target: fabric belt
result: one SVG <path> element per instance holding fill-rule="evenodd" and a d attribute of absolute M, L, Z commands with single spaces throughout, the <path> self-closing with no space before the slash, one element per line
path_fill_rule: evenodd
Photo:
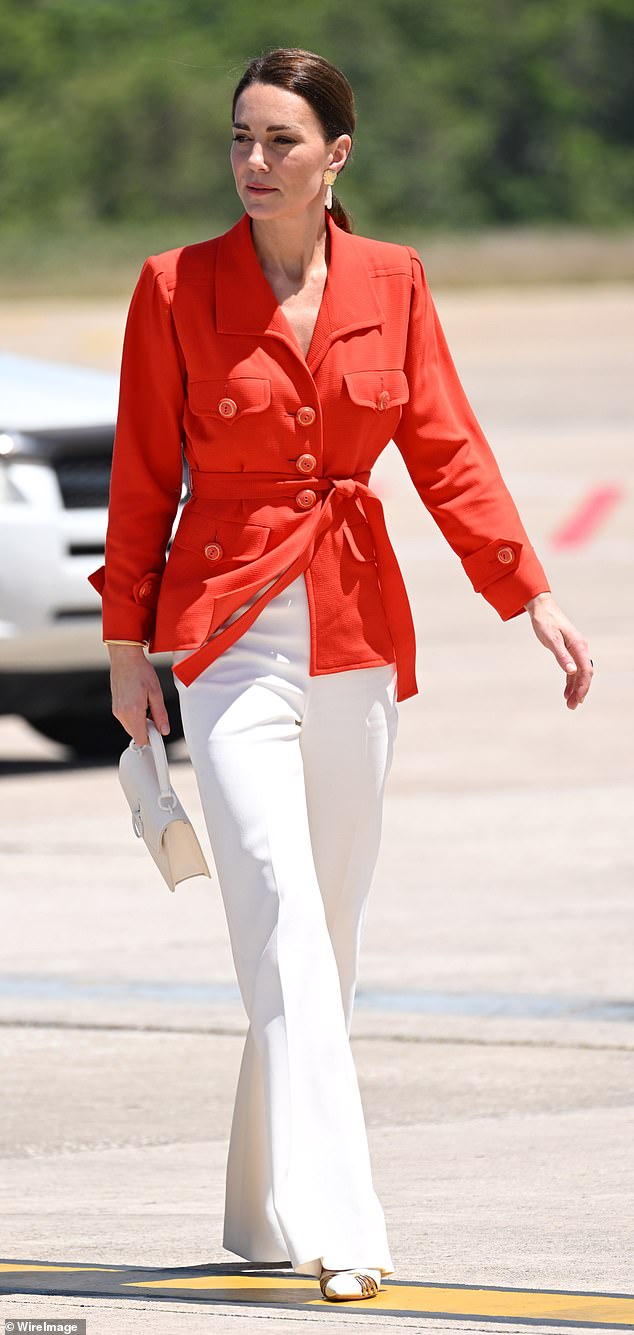
<path fill-rule="evenodd" d="M 381 499 L 368 485 L 369 471 L 345 477 L 307 477 L 302 479 L 263 473 L 224 473 L 190 470 L 190 486 L 193 498 L 242 500 L 295 499 L 300 489 L 322 493 L 322 505 L 316 503 L 289 535 L 274 549 L 240 570 L 223 576 L 223 594 L 240 591 L 244 603 L 270 583 L 253 604 L 228 625 L 218 631 L 173 668 L 174 674 L 187 686 L 242 635 L 256 619 L 263 607 L 297 578 L 310 564 L 317 539 L 332 523 L 338 506 L 344 498 L 356 498 L 371 530 L 384 609 L 394 648 L 397 676 L 397 700 L 403 700 L 417 693 L 415 670 L 415 632 L 407 591 L 387 530 Z"/>

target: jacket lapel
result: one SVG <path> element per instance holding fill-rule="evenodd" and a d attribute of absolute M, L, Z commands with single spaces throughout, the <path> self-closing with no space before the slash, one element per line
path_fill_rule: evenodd
<path fill-rule="evenodd" d="M 216 332 L 223 334 L 248 334 L 258 337 L 270 336 L 282 339 L 302 362 L 306 364 L 291 329 L 261 268 L 252 240 L 249 215 L 245 213 L 239 221 L 219 239 L 215 292 Z M 334 340 L 354 331 L 374 327 L 384 323 L 385 317 L 372 283 L 372 276 L 356 237 L 341 231 L 327 214 L 330 242 L 328 274 L 307 360 L 308 367 L 313 373 Z"/>

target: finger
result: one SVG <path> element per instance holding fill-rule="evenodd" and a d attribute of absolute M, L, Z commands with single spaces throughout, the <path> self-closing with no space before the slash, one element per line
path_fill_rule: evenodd
<path fill-rule="evenodd" d="M 551 635 L 548 640 L 548 645 L 562 669 L 568 674 L 572 674 L 576 673 L 578 665 L 573 654 L 572 648 L 566 644 L 563 633 L 557 629 Z"/>
<path fill-rule="evenodd" d="M 150 714 L 155 725 L 162 735 L 167 735 L 170 731 L 169 719 L 165 705 L 162 691 L 160 685 L 158 683 L 150 688 L 148 694 Z"/>
<path fill-rule="evenodd" d="M 571 690 L 565 697 L 566 704 L 569 709 L 574 710 L 580 702 L 575 691 Z"/>
<path fill-rule="evenodd" d="M 564 687 L 564 697 L 567 703 L 575 692 L 576 688 L 576 673 L 567 675 Z"/>
<path fill-rule="evenodd" d="M 593 668 L 588 669 L 580 672 L 578 681 L 575 688 L 575 693 L 578 703 L 582 703 L 585 699 L 589 691 L 593 675 Z"/>
<path fill-rule="evenodd" d="M 589 648 L 585 640 L 580 638 L 568 641 L 568 646 L 577 663 L 577 669 L 574 675 L 568 678 L 568 682 L 571 686 L 570 698 L 575 697 L 576 704 L 582 703 L 586 696 L 590 687 L 594 672 L 593 664 L 589 654 Z"/>
<path fill-rule="evenodd" d="M 113 704 L 112 713 L 138 747 L 149 744 L 149 738 L 147 733 L 145 705 L 133 710 L 120 708 Z"/>
<path fill-rule="evenodd" d="M 144 746 L 149 744 L 149 739 L 146 722 L 145 712 L 132 715 L 128 715 L 126 719 L 120 718 L 119 720 L 132 738 L 137 746 Z"/>
<path fill-rule="evenodd" d="M 588 693 L 591 683 L 593 675 L 593 667 L 590 661 L 589 670 L 579 669 L 575 676 L 567 678 L 564 694 L 568 708 L 574 708 L 583 703 Z"/>

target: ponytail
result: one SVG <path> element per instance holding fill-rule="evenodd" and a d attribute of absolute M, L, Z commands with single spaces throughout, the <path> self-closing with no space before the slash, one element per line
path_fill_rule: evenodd
<path fill-rule="evenodd" d="M 334 223 L 345 232 L 352 233 L 353 229 L 353 221 L 350 215 L 344 207 L 338 197 L 333 192 L 332 203 L 330 213 Z"/>

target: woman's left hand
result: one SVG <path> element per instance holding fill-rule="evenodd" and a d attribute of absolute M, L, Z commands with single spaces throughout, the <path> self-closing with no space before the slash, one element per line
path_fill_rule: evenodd
<path fill-rule="evenodd" d="M 588 644 L 560 609 L 549 592 L 536 595 L 525 606 L 531 618 L 533 629 L 542 644 L 551 651 L 567 675 L 564 696 L 568 708 L 573 709 L 583 702 L 589 690 L 593 675 L 593 666 L 589 654 Z"/>

